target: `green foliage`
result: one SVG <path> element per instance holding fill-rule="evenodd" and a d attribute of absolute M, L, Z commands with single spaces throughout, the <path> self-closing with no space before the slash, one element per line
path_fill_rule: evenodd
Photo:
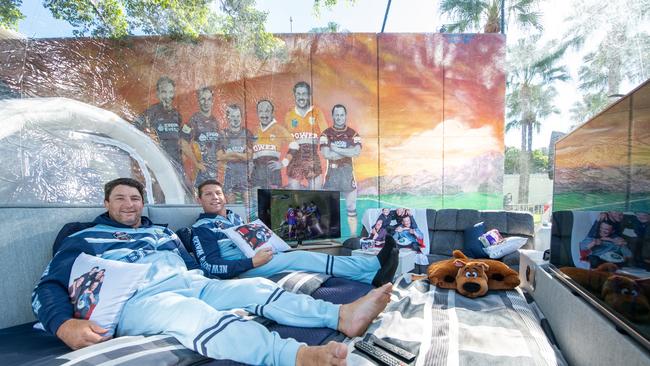
<path fill-rule="evenodd" d="M 77 0 L 43 0 L 43 6 L 51 12 L 54 18 L 66 21 L 73 26 L 73 34 L 78 37 L 89 36 L 107 38 L 120 38 L 135 34 L 166 35 L 182 40 L 194 40 L 200 35 L 213 34 L 226 35 L 241 51 L 252 53 L 261 57 L 266 57 L 275 52 L 282 42 L 266 31 L 264 25 L 268 14 L 255 8 L 255 0 Z M 19 10 L 22 0 L 0 0 L 0 26 L 7 28 L 15 28 L 18 21 L 25 16 Z"/>
<path fill-rule="evenodd" d="M 601 92 L 584 94 L 581 100 L 575 102 L 570 110 L 572 127 L 575 127 L 585 122 L 603 110 L 611 102 L 604 91 Z"/>
<path fill-rule="evenodd" d="M 485 32 L 499 32 L 500 28 L 501 0 L 441 0 L 439 7 L 441 14 L 446 14 L 450 16 L 453 23 L 446 25 L 446 31 L 451 33 L 456 32 L 466 32 L 470 31 L 477 32 L 482 29 Z M 506 20 L 513 19 L 522 29 L 533 28 L 541 30 L 540 13 L 536 9 L 539 0 L 504 0 Z"/>
<path fill-rule="evenodd" d="M 632 85 L 642 82 L 650 76 L 650 63 L 646 61 L 650 58 L 650 35 L 647 31 L 647 25 L 650 20 L 650 0 L 621 0 L 604 2 L 599 0 L 576 0 L 574 11 L 566 20 L 566 31 L 562 40 L 576 49 L 583 49 L 586 45 L 593 48 L 583 58 L 583 64 L 580 70 L 580 89 L 585 93 L 583 103 L 587 100 L 593 101 L 595 96 L 619 94 L 621 86 L 626 79 Z"/>
<path fill-rule="evenodd" d="M 515 147 L 506 147 L 504 162 L 504 174 L 520 174 L 520 167 L 521 151 Z M 541 149 L 532 150 L 530 164 L 530 173 L 547 173 L 549 166 L 549 156 Z"/>
<path fill-rule="evenodd" d="M 19 21 L 25 18 L 19 9 L 22 4 L 22 0 L 0 0 L 0 28 L 3 28 L 13 30 L 17 30 L 17 26 Z"/>
<path fill-rule="evenodd" d="M 347 30 L 341 30 L 341 28 L 339 24 L 335 22 L 328 22 L 327 26 L 323 27 L 316 27 L 309 30 L 309 33 L 332 33 L 347 32 Z"/>

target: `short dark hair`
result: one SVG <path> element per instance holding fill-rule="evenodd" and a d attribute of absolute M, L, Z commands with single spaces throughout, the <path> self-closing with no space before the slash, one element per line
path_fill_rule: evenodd
<path fill-rule="evenodd" d="M 295 95 L 297 88 L 302 87 L 306 88 L 307 89 L 309 94 L 311 95 L 311 89 L 310 85 L 306 82 L 305 81 L 301 81 L 297 83 L 296 83 L 293 88 L 293 92 Z"/>
<path fill-rule="evenodd" d="M 227 106 L 226 114 L 230 113 L 227 111 L 229 110 L 237 110 L 241 113 L 242 112 L 241 107 L 237 104 L 231 104 Z"/>
<path fill-rule="evenodd" d="M 334 114 L 334 110 L 337 108 L 342 108 L 345 112 L 346 116 L 347 114 L 347 110 L 345 106 L 341 104 L 338 104 L 334 105 L 331 111 L 332 115 Z"/>
<path fill-rule="evenodd" d="M 123 185 L 135 188 L 137 189 L 142 199 L 144 199 L 144 185 L 140 182 L 132 178 L 118 178 L 108 182 L 104 185 L 105 201 L 109 201 L 110 194 L 111 194 L 114 188 L 120 185 Z"/>
<path fill-rule="evenodd" d="M 204 86 L 206 87 L 202 87 L 196 90 L 197 97 L 201 98 L 200 97 L 200 95 L 205 91 L 211 92 L 209 93 L 212 95 L 214 95 L 214 93 L 210 87 Z"/>
<path fill-rule="evenodd" d="M 208 179 L 203 181 L 198 185 L 197 189 L 197 193 L 199 198 L 201 197 L 203 187 L 207 186 L 208 185 L 216 185 L 222 189 L 223 191 L 223 186 L 221 183 L 214 179 Z"/>
<path fill-rule="evenodd" d="M 266 99 L 262 99 L 258 101 L 256 105 L 256 108 L 258 108 L 261 103 L 266 102 L 270 104 L 272 108 L 272 111 L 274 111 L 274 106 L 272 102 L 270 100 Z"/>
<path fill-rule="evenodd" d="M 164 83 L 168 83 L 175 87 L 175 82 L 170 78 L 166 76 L 163 76 L 159 78 L 156 85 L 156 90 L 159 90 L 161 85 Z"/>

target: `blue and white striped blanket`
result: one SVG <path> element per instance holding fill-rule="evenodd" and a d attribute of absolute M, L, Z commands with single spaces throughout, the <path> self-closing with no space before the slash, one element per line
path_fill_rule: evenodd
<path fill-rule="evenodd" d="M 417 355 L 413 365 L 548 365 L 566 365 L 565 361 L 555 346 L 550 343 L 540 324 L 541 319 L 534 310 L 535 304 L 529 304 L 519 290 L 503 291 L 490 291 L 486 296 L 474 299 L 467 298 L 452 290 L 437 288 L 425 280 L 410 282 L 410 275 L 406 274 L 396 281 L 391 302 L 387 308 L 371 326 L 364 338 L 369 338 L 371 334 L 399 345 Z M 371 365 L 375 364 L 354 348 L 353 343 L 360 338 L 348 340 L 349 350 L 348 365 Z"/>

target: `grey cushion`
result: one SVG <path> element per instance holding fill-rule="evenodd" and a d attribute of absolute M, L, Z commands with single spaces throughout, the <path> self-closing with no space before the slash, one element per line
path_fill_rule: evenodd
<path fill-rule="evenodd" d="M 503 233 L 508 233 L 507 226 L 507 212 L 503 211 L 481 211 L 481 219 L 485 224 L 486 232 L 487 230 L 496 229 Z"/>
<path fill-rule="evenodd" d="M 457 211 L 459 210 L 453 209 L 443 209 L 436 212 L 435 222 L 433 228 L 434 231 L 443 230 L 449 230 L 449 231 L 457 229 Z"/>
<path fill-rule="evenodd" d="M 0 329 L 11 326 L 33 321 L 34 317 L 31 311 L 31 292 L 51 258 L 52 245 L 58 232 L 65 223 L 73 221 L 91 221 L 98 215 L 105 211 L 104 206 L 84 207 L 69 206 L 29 207 L 12 206 L 14 207 L 0 207 L 0 230 L 3 234 L 0 238 L 0 292 L 4 300 L 0 304 L 3 310 L 0 314 Z"/>
<path fill-rule="evenodd" d="M 507 212 L 507 235 L 513 235 L 534 236 L 534 226 L 530 224 L 530 214 L 526 212 Z"/>
<path fill-rule="evenodd" d="M 195 205 L 153 205 L 149 207 L 149 217 L 155 224 L 167 224 L 170 229 L 175 231 L 182 227 L 191 226 L 197 219 L 202 210 L 201 206 Z"/>

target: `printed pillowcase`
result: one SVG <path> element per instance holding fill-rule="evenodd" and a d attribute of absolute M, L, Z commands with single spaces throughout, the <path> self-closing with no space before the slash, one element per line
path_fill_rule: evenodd
<path fill-rule="evenodd" d="M 507 255 L 516 251 L 520 248 L 527 243 L 528 239 L 524 237 L 511 236 L 513 237 L 508 237 L 496 244 L 483 248 L 487 255 L 492 259 L 499 259 Z"/>
<path fill-rule="evenodd" d="M 68 291 L 74 311 L 73 315 L 75 318 L 91 320 L 108 330 L 106 336 L 113 335 L 123 307 L 126 301 L 132 297 L 140 283 L 144 280 L 151 264 L 139 264 L 108 260 L 82 253 L 76 258 L 71 271 Z"/>
<path fill-rule="evenodd" d="M 290 246 L 280 238 L 259 219 L 249 223 L 229 228 L 223 231 L 237 246 L 248 258 L 252 258 L 261 248 L 270 247 L 274 253 L 281 252 L 288 250 Z"/>

